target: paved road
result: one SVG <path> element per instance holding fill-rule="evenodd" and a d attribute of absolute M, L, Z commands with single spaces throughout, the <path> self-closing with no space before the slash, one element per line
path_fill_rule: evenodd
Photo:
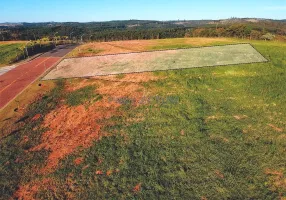
<path fill-rule="evenodd" d="M 27 63 L 20 65 L 4 74 L 0 76 L 0 110 L 4 107 L 20 93 L 30 84 L 40 77 L 44 72 L 53 66 L 59 61 L 68 53 L 73 50 L 77 46 L 73 45 L 61 45 L 51 51 L 46 53 L 39 57 Z"/>

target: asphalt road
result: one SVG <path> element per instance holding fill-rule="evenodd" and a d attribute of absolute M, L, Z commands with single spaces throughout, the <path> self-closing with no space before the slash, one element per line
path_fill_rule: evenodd
<path fill-rule="evenodd" d="M 44 73 L 58 62 L 68 53 L 74 49 L 77 45 L 59 45 L 53 50 L 44 54 L 41 56 L 29 62 L 20 65 L 4 74 L 0 75 L 0 109 L 4 108 L 5 106 L 24 90 L 32 83 L 36 80 Z"/>

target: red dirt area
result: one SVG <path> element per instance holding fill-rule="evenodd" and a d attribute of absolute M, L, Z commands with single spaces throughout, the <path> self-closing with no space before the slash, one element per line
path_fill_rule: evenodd
<path fill-rule="evenodd" d="M 36 114 L 32 119 L 32 121 L 34 121 L 38 120 L 41 116 L 41 114 Z"/>
<path fill-rule="evenodd" d="M 43 178 L 42 180 L 38 180 L 32 181 L 22 186 L 20 186 L 18 190 L 14 193 L 13 198 L 15 199 L 26 200 L 30 200 L 39 199 L 35 197 L 37 196 L 36 195 L 42 192 L 45 193 L 58 193 L 56 192 L 64 193 L 66 199 L 75 199 L 74 193 L 78 192 L 76 187 L 75 182 L 73 179 L 73 175 L 74 174 L 70 173 L 63 184 L 65 185 L 63 186 L 58 182 L 54 179 L 50 178 Z"/>
<path fill-rule="evenodd" d="M 133 192 L 136 193 L 138 193 L 141 189 L 141 187 L 142 183 L 137 184 L 133 189 Z"/>
<path fill-rule="evenodd" d="M 80 165 L 83 161 L 84 159 L 80 157 L 78 159 L 77 157 L 74 161 L 75 166 L 76 165 Z"/>
<path fill-rule="evenodd" d="M 283 132 L 283 129 L 282 128 L 278 128 L 278 127 L 272 124 L 269 124 L 267 125 L 276 131 L 279 132 Z"/>
<path fill-rule="evenodd" d="M 53 66 L 56 62 L 60 60 L 60 58 L 56 57 L 41 57 L 27 63 L 20 65 L 17 67 L 0 76 L 0 109 L 4 107 L 7 104 L 13 99 L 30 84 L 34 81 L 42 74 L 48 69 Z"/>
<path fill-rule="evenodd" d="M 22 186 L 21 185 L 15 194 L 14 192 L 14 198 L 18 199 L 27 200 L 32 200 L 36 199 L 34 197 L 41 189 L 42 188 L 49 188 L 49 190 L 55 191 L 56 189 L 56 187 L 54 183 L 51 179 L 46 178 L 40 181 L 34 181 L 29 183 L 29 184 Z"/>
<path fill-rule="evenodd" d="M 32 151 L 39 151 L 43 149 L 50 151 L 45 167 L 38 172 L 42 174 L 47 174 L 53 172 L 58 166 L 60 160 L 72 153 L 79 147 L 87 148 L 91 146 L 94 141 L 98 140 L 102 137 L 108 135 L 108 133 L 104 133 L 100 130 L 107 124 L 101 122 L 114 116 L 123 115 L 117 109 L 122 105 L 116 101 L 110 101 L 110 97 L 115 98 L 131 98 L 139 101 L 146 93 L 143 86 L 138 83 L 128 82 L 128 80 L 134 80 L 132 75 L 128 75 L 120 81 L 124 80 L 127 82 L 122 82 L 91 79 L 92 80 L 83 80 L 79 82 L 77 81 L 73 83 L 67 84 L 66 89 L 68 91 L 73 91 L 89 85 L 96 85 L 96 93 L 101 94 L 103 98 L 89 106 L 81 105 L 74 107 L 69 107 L 66 105 L 61 105 L 56 109 L 46 115 L 43 123 L 43 127 L 50 129 L 43 134 L 41 144 L 29 150 Z M 142 77 L 136 79 L 148 81 L 157 79 L 150 74 L 146 73 L 137 75 Z M 116 78 L 112 77 L 113 81 Z"/>
<path fill-rule="evenodd" d="M 106 102 L 98 102 L 86 109 L 84 105 L 82 105 L 75 107 L 69 107 L 65 105 L 61 106 L 47 115 L 44 120 L 44 127 L 49 128 L 49 131 L 45 132 L 42 137 L 42 143 L 39 145 L 31 149 L 31 151 L 38 151 L 44 149 L 52 152 L 48 155 L 47 165 L 39 172 L 43 173 L 47 173 L 51 172 L 58 166 L 58 162 L 66 156 L 70 154 L 74 151 L 79 147 L 87 148 L 92 145 L 94 140 L 99 140 L 101 136 L 100 134 L 101 124 L 96 122 L 99 120 L 107 119 L 111 117 L 115 114 L 118 105 L 110 103 L 108 106 Z M 103 112 L 98 108 L 100 108 L 108 108 Z"/>
<path fill-rule="evenodd" d="M 36 151 L 44 149 L 50 151 L 45 167 L 39 170 L 38 173 L 46 175 L 52 172 L 58 167 L 60 160 L 72 153 L 80 147 L 87 148 L 91 146 L 93 142 L 109 135 L 108 133 L 103 133 L 102 128 L 108 123 L 103 121 L 114 116 L 124 115 L 118 109 L 121 105 L 115 102 L 108 101 L 109 96 L 120 98 L 121 97 L 131 97 L 137 99 L 142 98 L 146 93 L 143 86 L 138 83 L 132 81 L 136 80 L 145 82 L 158 79 L 149 73 L 141 73 L 143 74 L 131 75 L 127 75 L 118 82 L 115 76 L 103 78 L 106 80 L 99 80 L 95 79 L 87 80 L 74 81 L 70 83 L 67 82 L 66 91 L 73 91 L 89 85 L 96 85 L 96 91 L 94 92 L 101 94 L 103 97 L 100 101 L 96 102 L 89 106 L 83 105 L 72 107 L 62 104 L 56 109 L 46 115 L 42 126 L 50 129 L 42 135 L 42 140 L 40 144 L 29 151 Z M 48 189 L 53 191 L 57 185 L 53 180 L 47 179 L 40 181 L 31 181 L 30 183 L 20 186 L 18 191 L 13 195 L 19 199 L 32 199 L 39 191 Z M 76 166 L 83 162 L 84 158 L 78 157 L 73 161 Z M 133 188 L 135 193 L 141 191 L 141 184 L 139 184 Z M 119 172 L 119 170 L 112 171 L 108 170 L 105 175 L 109 176 L 114 172 Z M 96 174 L 100 175 L 105 173 L 98 169 Z M 83 170 L 89 166 L 88 164 Z"/>
<path fill-rule="evenodd" d="M 158 80 L 158 77 L 152 75 L 152 72 L 145 72 L 147 73 L 133 74 L 124 74 L 122 78 L 118 78 L 118 75 L 112 75 L 99 77 L 99 76 L 93 78 L 93 79 L 100 80 L 110 81 L 119 82 L 126 82 L 141 83 L 145 82 L 154 81 Z"/>

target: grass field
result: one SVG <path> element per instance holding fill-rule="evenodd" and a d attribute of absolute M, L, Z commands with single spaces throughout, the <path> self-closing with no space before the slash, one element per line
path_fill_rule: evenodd
<path fill-rule="evenodd" d="M 168 70 L 175 70 L 187 68 L 204 67 L 210 67 L 214 66 L 236 64 L 260 62 L 267 62 L 267 60 L 249 44 L 239 44 L 235 45 L 227 45 L 208 47 L 183 49 L 159 51 L 152 51 L 127 54 L 121 54 L 101 56 L 78 58 L 72 58 L 63 60 L 60 64 L 47 75 L 44 78 L 44 80 L 64 78 L 83 77 L 88 77 L 110 75 L 144 72 Z"/>
<path fill-rule="evenodd" d="M 19 55 L 23 53 L 23 49 L 25 45 L 25 43 L 20 41 L 21 42 L 0 42 L 0 67 L 3 66 L 8 65 L 12 62 L 17 58 L 17 55 Z"/>
<path fill-rule="evenodd" d="M 37 97 L 17 120 L 6 118 L 1 111 L 1 121 L 16 127 L 9 135 L 1 135 L 0 146 L 0 198 L 47 199 L 282 199 L 286 197 L 286 158 L 285 154 L 286 144 L 286 101 L 286 43 L 257 41 L 250 41 L 253 46 L 271 62 L 222 67 L 201 68 L 100 77 L 88 79 L 78 79 L 57 81 L 50 91 Z M 182 44 L 171 39 L 147 48 L 154 49 L 163 49 Z M 235 40 L 227 42 L 249 42 Z"/>

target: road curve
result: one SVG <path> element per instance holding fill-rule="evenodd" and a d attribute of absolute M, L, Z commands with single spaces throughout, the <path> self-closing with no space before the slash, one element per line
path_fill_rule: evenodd
<path fill-rule="evenodd" d="M 77 46 L 73 45 L 61 45 L 49 52 L 48 52 L 37 58 L 27 63 L 20 65 L 4 74 L 0 75 L 0 109 L 4 108 L 5 106 L 19 94 L 28 86 L 36 80 L 47 70 L 53 66 L 59 61 L 68 53 L 73 50 Z"/>

